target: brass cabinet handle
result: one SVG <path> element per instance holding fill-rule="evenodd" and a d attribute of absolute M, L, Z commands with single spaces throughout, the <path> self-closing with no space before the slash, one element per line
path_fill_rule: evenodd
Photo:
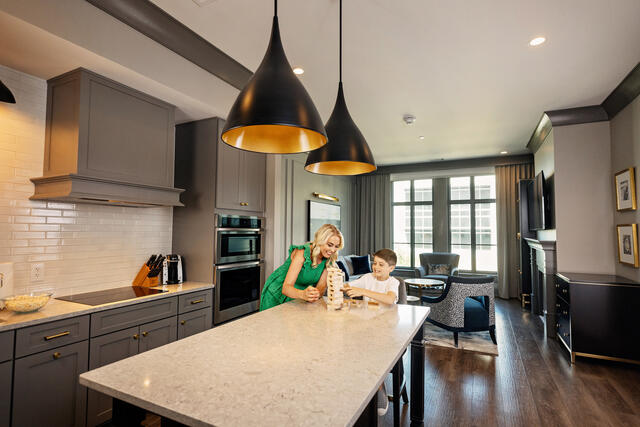
<path fill-rule="evenodd" d="M 142 336 L 145 337 L 149 334 L 148 332 L 144 331 L 143 333 L 142 331 Z"/>
<path fill-rule="evenodd" d="M 139 338 L 139 334 L 134 334 L 133 337 L 134 340 L 137 340 Z"/>
<path fill-rule="evenodd" d="M 555 287 L 558 288 L 560 287 L 560 285 L 556 283 Z"/>
<path fill-rule="evenodd" d="M 248 206 L 248 202 L 241 202 L 240 205 L 243 206 Z"/>
<path fill-rule="evenodd" d="M 69 330 L 64 332 L 53 335 L 44 337 L 44 340 L 47 341 L 65 336 L 69 335 L 70 334 Z"/>
<path fill-rule="evenodd" d="M 568 290 L 567 289 L 563 289 L 562 292 L 562 293 L 567 294 L 568 292 Z"/>
<path fill-rule="evenodd" d="M 190 302 L 191 305 L 196 304 L 204 302 L 204 300 L 202 299 L 198 299 L 200 300 L 195 300 Z"/>
<path fill-rule="evenodd" d="M 560 308 L 560 304 L 558 303 L 556 303 L 556 308 Z"/>
<path fill-rule="evenodd" d="M 561 313 L 563 313 L 563 315 L 567 315 L 569 313 L 565 310 Z"/>
<path fill-rule="evenodd" d="M 185 325 L 186 324 L 186 320 L 182 320 L 180 323 L 181 325 Z"/>
<path fill-rule="evenodd" d="M 53 359 L 56 360 L 60 358 L 61 357 L 61 353 L 59 352 L 54 352 L 53 355 Z"/>

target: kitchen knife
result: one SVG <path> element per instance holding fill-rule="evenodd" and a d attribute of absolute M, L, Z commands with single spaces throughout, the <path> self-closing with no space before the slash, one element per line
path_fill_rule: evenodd
<path fill-rule="evenodd" d="M 149 259 L 146 263 L 147 266 L 149 267 L 155 262 L 156 256 L 155 254 L 152 254 Z"/>

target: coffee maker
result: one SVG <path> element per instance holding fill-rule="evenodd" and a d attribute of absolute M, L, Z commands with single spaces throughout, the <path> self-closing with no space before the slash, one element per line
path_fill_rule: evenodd
<path fill-rule="evenodd" d="M 183 283 L 185 278 L 184 259 L 181 255 L 175 254 L 170 254 L 165 257 L 163 262 L 162 269 L 162 284 L 178 284 Z"/>

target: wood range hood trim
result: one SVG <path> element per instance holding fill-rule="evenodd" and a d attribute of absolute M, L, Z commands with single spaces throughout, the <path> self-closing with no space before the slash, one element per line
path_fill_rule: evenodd
<path fill-rule="evenodd" d="M 184 206 L 180 201 L 180 194 L 185 190 L 176 188 L 155 186 L 73 174 L 46 176 L 31 179 L 35 186 L 35 194 L 29 198 L 33 200 L 49 200 L 67 202 L 101 204 L 117 206 L 140 207 Z"/>

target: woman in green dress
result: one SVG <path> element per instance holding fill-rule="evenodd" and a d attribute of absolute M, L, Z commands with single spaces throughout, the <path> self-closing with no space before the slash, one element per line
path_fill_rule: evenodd
<path fill-rule="evenodd" d="M 323 295 L 326 289 L 326 264 L 334 265 L 339 251 L 344 245 L 343 237 L 338 228 L 330 224 L 325 224 L 316 231 L 313 242 L 302 245 L 292 245 L 289 250 L 289 255 L 286 261 L 269 276 L 263 288 L 260 303 L 260 311 L 264 310 L 294 299 L 299 299 L 309 302 L 315 302 Z"/>

